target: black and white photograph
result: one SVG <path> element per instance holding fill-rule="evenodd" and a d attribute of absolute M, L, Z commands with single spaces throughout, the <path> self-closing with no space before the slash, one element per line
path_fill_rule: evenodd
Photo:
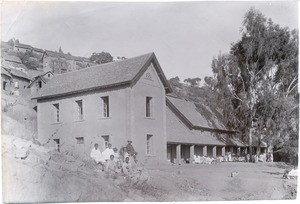
<path fill-rule="evenodd" d="M 280 1 L 43 1 L 16 1 L 2 0 L 1 5 L 0 29 L 1 33 L 1 135 L 2 203 L 132 202 L 168 202 L 243 201 L 296 201 L 298 184 L 299 107 L 298 64 L 299 55 L 298 0 Z"/>

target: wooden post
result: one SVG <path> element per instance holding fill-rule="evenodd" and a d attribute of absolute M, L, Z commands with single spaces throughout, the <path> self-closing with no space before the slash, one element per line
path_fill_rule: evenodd
<path fill-rule="evenodd" d="M 203 156 L 207 156 L 207 146 L 203 146 Z"/>
<path fill-rule="evenodd" d="M 226 146 L 222 147 L 222 155 L 224 158 L 225 154 L 225 147 Z"/>
<path fill-rule="evenodd" d="M 213 146 L 213 150 L 212 148 L 213 152 L 212 153 L 214 158 L 216 158 L 217 154 L 217 146 Z"/>
<path fill-rule="evenodd" d="M 177 164 L 181 164 L 181 145 L 179 144 L 177 145 L 176 146 L 176 152 Z"/>
<path fill-rule="evenodd" d="M 194 145 L 191 145 L 190 148 L 190 163 L 192 164 L 194 160 Z"/>
<path fill-rule="evenodd" d="M 241 148 L 239 146 L 237 149 L 237 156 L 240 156 L 241 154 Z"/>

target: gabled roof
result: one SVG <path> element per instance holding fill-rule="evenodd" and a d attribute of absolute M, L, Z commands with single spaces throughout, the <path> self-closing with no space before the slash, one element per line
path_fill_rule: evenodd
<path fill-rule="evenodd" d="M 41 74 L 39 75 L 42 76 L 42 77 L 48 74 L 51 74 L 53 76 L 54 75 L 52 71 L 46 71 L 48 72 L 44 72 Z"/>
<path fill-rule="evenodd" d="M 37 95 L 33 97 L 33 99 L 50 98 L 68 94 L 70 94 L 92 90 L 97 89 L 110 87 L 124 85 L 134 85 L 146 70 L 150 64 L 152 62 L 165 88 L 167 93 L 171 91 L 170 86 L 156 58 L 154 53 L 147 54 L 125 60 L 103 64 L 98 65 L 79 70 L 58 75 L 54 75 L 50 81 L 45 85 Z"/>
<path fill-rule="evenodd" d="M 204 114 L 199 112 L 195 104 L 192 102 L 172 96 L 167 96 L 167 105 L 174 110 L 181 119 L 192 129 L 202 129 L 223 131 L 228 132 L 233 132 L 231 131 L 226 129 L 224 125 L 215 117 L 212 117 L 213 113 L 209 112 L 210 116 Z M 210 110 L 210 109 L 206 109 L 206 111 L 211 111 Z"/>
<path fill-rule="evenodd" d="M 34 83 L 39 80 L 45 83 L 45 84 L 49 82 L 51 80 L 48 78 L 43 77 L 43 75 L 39 76 L 38 76 L 34 78 L 28 86 L 28 88 L 31 88 Z"/>

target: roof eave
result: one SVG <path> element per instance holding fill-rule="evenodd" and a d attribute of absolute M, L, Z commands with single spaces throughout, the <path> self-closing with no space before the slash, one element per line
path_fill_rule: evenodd
<path fill-rule="evenodd" d="M 229 130 L 214 128 L 207 127 L 197 126 L 193 126 L 194 129 L 199 130 L 204 130 L 217 132 L 222 133 L 234 134 L 238 132 L 236 131 Z"/>
<path fill-rule="evenodd" d="M 53 98 L 62 96 L 71 95 L 79 93 L 87 92 L 89 91 L 102 89 L 107 88 L 116 87 L 121 86 L 130 85 L 131 81 L 125 81 L 120 83 L 112 84 L 101 86 L 85 89 L 73 91 L 65 93 L 53 94 L 54 95 L 40 96 L 35 96 L 30 99 L 32 100 L 37 99 L 37 100 Z"/>

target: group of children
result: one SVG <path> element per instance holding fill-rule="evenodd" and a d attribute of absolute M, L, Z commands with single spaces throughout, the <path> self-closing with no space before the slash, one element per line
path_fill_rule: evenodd
<path fill-rule="evenodd" d="M 110 175 L 114 175 L 119 173 L 123 173 L 125 175 L 131 175 L 132 173 L 132 167 L 133 163 L 137 163 L 137 158 L 136 160 L 137 153 L 134 149 L 132 145 L 132 141 L 129 140 L 127 146 L 125 147 L 121 147 L 121 148 L 118 154 L 118 150 L 116 147 L 112 149 L 112 145 L 110 143 L 108 144 L 106 149 L 102 152 L 101 152 L 97 143 L 95 144 L 93 150 L 92 148 L 90 156 L 98 165 L 100 165 L 102 171 L 106 171 L 105 172 Z"/>

